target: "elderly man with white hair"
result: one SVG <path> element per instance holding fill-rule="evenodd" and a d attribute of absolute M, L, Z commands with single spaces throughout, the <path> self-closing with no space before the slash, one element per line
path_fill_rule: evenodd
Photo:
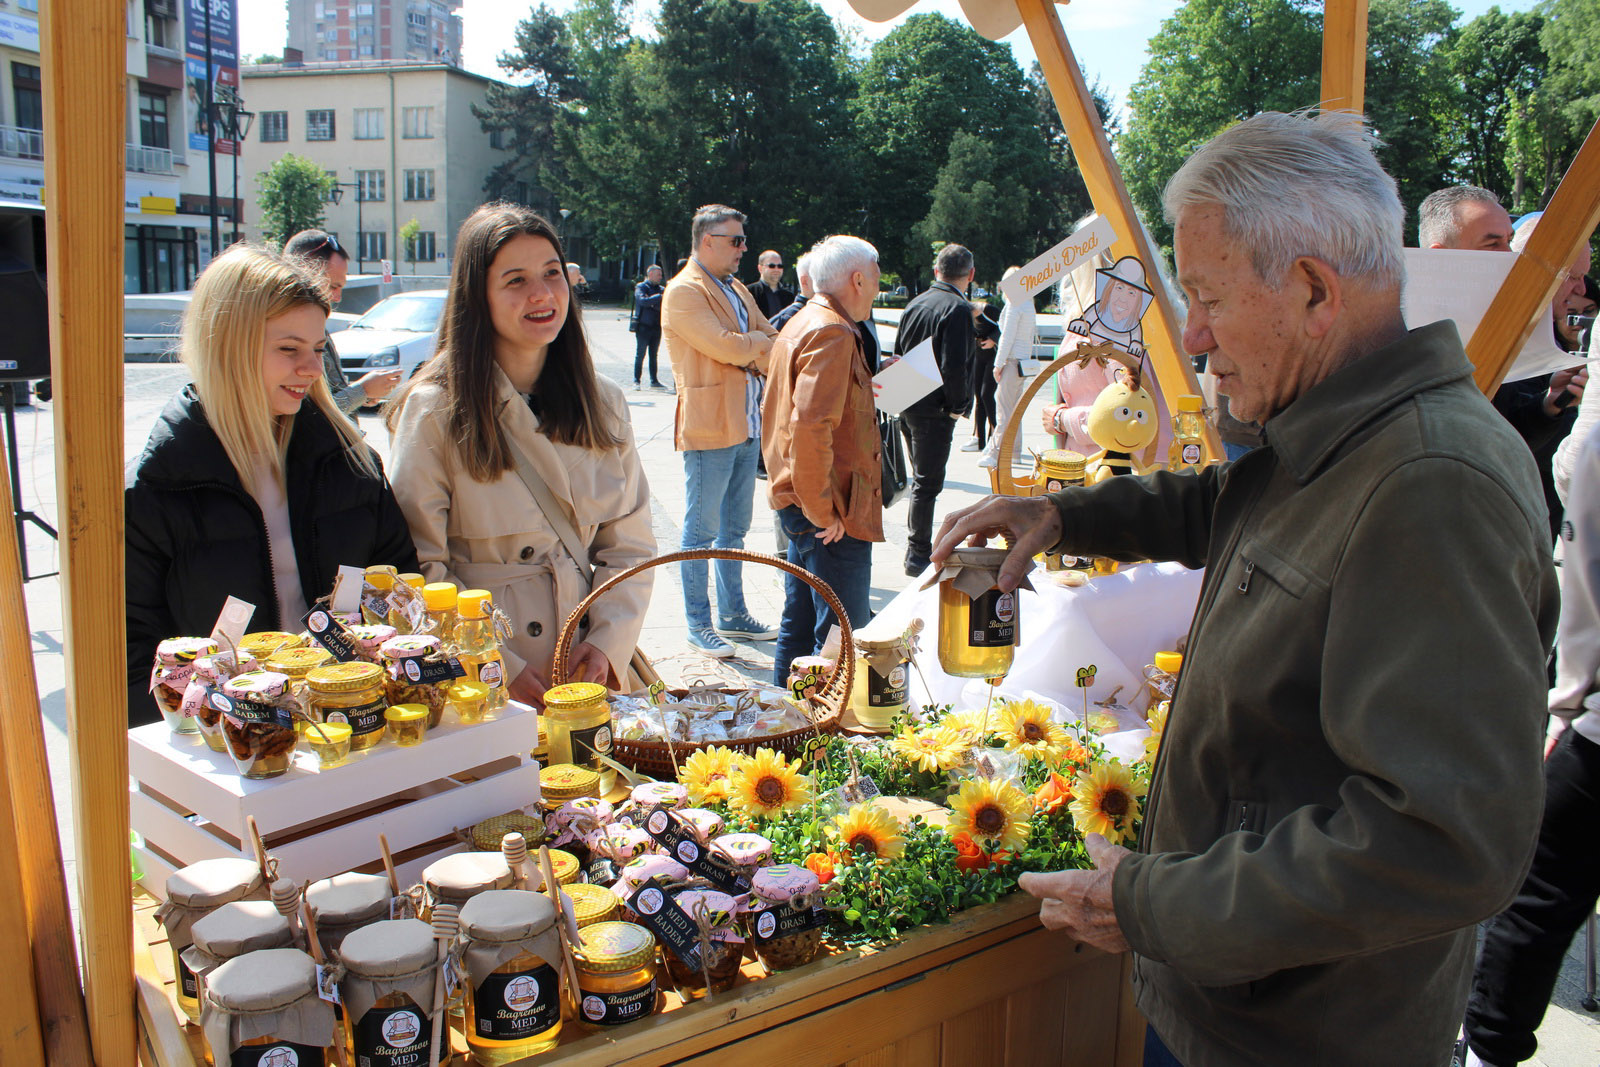
<path fill-rule="evenodd" d="M 763 411 L 763 452 L 769 474 L 769 499 L 788 542 L 788 561 L 824 580 L 835 591 L 852 625 L 861 626 L 869 620 L 871 542 L 883 541 L 880 444 L 869 354 L 875 350 L 859 322 L 869 318 L 880 280 L 877 249 L 862 239 L 842 235 L 825 238 L 804 256 L 815 296 L 788 322 L 774 344 Z M 832 610 L 808 584 L 788 575 L 785 604 L 775 651 L 775 680 L 783 685 L 793 659 L 815 653 L 837 621 Z"/>
<path fill-rule="evenodd" d="M 1441 1065 L 1448 1064 L 1473 962 L 1474 925 L 1508 903 L 1527 869 L 1539 819 L 1546 660 L 1558 615 L 1554 575 L 1531 457 L 1478 390 L 1453 322 L 1407 330 L 1401 313 L 1403 208 L 1360 120 L 1347 114 L 1267 114 L 1236 124 L 1196 151 L 1165 188 L 1179 282 L 1190 304 L 1182 340 L 1189 354 L 1205 353 L 1238 417 L 1265 423 L 1266 445 L 1197 475 L 1160 472 L 1032 498 L 994 498 L 949 517 L 932 558 L 937 563 L 962 541 L 1006 535 L 1011 546 L 999 587 L 1013 589 L 1037 551 L 1176 561 L 1207 569 L 1134 850 L 1087 837 L 1093 870 L 1023 875 L 1022 888 L 1042 899 L 1041 921 L 1111 953 L 1131 950 L 1138 1005 L 1148 1023 L 1145 1062 L 1205 1067 L 1256 1065 Z M 1130 789 L 1077 794 L 1126 827 Z"/>

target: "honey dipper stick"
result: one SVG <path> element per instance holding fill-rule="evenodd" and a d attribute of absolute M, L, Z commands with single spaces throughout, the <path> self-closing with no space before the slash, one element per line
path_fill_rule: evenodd
<path fill-rule="evenodd" d="M 567 928 L 567 914 L 547 846 L 541 845 L 539 849 L 539 863 L 546 890 L 556 910 L 556 927 L 562 951 L 562 970 L 566 977 L 570 996 L 574 1005 L 578 1002 L 578 978 L 572 943 Z"/>
<path fill-rule="evenodd" d="M 301 921 L 305 931 L 308 951 L 315 963 L 320 967 L 325 964 L 325 958 L 307 902 L 302 895 L 300 902 Z M 335 1051 L 339 1067 L 350 1067 L 343 1041 L 335 1041 Z"/>
<path fill-rule="evenodd" d="M 449 1027 L 445 1004 L 446 998 L 444 964 L 459 929 L 459 909 L 454 905 L 435 905 L 431 913 L 433 937 L 436 943 L 436 972 L 434 986 L 434 1007 L 431 1016 L 432 1020 L 428 1066 L 439 1067 L 442 1034 Z"/>
<path fill-rule="evenodd" d="M 400 893 L 396 871 L 390 847 L 385 834 L 379 833 L 379 841 L 383 864 L 388 880 L 391 898 L 398 897 Z"/>

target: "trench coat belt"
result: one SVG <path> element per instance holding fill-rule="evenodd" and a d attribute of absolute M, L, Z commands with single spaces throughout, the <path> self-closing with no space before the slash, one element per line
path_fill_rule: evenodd
<path fill-rule="evenodd" d="M 509 591 L 518 585 L 534 580 L 541 575 L 549 575 L 556 599 L 549 617 L 558 628 L 567 616 L 591 591 L 590 583 L 582 576 L 566 552 L 557 546 L 558 558 L 546 556 L 523 562 L 463 562 L 455 564 L 452 569 L 470 587 Z M 514 633 L 521 634 L 529 619 L 512 618 Z M 505 606 L 497 603 L 504 611 Z"/>

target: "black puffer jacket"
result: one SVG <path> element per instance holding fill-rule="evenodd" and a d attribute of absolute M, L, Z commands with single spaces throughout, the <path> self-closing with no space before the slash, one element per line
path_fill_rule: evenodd
<path fill-rule="evenodd" d="M 242 483 L 206 417 L 193 385 L 187 386 L 166 405 L 126 487 L 126 597 L 130 726 L 156 720 L 157 712 L 147 688 L 155 647 L 164 637 L 208 634 L 229 594 L 257 605 L 250 628 L 300 630 L 300 620 L 280 620 L 265 523 L 258 504 Z M 409 530 L 386 478 L 375 479 L 352 467 L 345 457 L 342 440 L 322 413 L 308 402 L 297 415 L 286 459 L 287 498 L 302 592 L 308 605 L 331 591 L 338 565 L 392 564 L 404 573 L 420 569 Z"/>

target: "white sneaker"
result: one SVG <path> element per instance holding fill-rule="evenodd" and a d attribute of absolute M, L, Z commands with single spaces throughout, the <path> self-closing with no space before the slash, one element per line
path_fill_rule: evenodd
<path fill-rule="evenodd" d="M 965 442 L 959 449 L 963 452 L 979 452 L 983 446 L 978 443 L 976 437 Z"/>

